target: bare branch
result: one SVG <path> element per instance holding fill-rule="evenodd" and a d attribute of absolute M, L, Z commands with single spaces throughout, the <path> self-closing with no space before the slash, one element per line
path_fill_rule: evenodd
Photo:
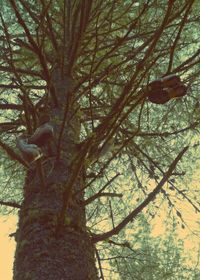
<path fill-rule="evenodd" d="M 9 206 L 10 207 L 17 208 L 21 208 L 21 205 L 13 201 L 8 202 L 0 200 L 0 205 Z"/>
<path fill-rule="evenodd" d="M 101 197 L 117 197 L 122 198 L 123 196 L 123 194 L 112 193 L 108 193 L 102 192 L 103 193 L 98 193 L 93 196 L 90 197 L 84 201 L 83 205 L 87 205 L 94 201 L 95 200 Z"/>
<path fill-rule="evenodd" d="M 36 85 L 23 85 L 26 87 L 24 88 L 31 89 L 43 90 L 47 89 L 47 86 L 44 86 L 40 85 L 42 86 Z M 10 85 L 4 84 L 0 84 L 0 88 L 7 89 L 20 89 L 20 86 L 18 85 L 8 84 Z M 20 73 L 20 70 L 19 72 L 17 68 L 16 71 Z M 1 65 L 0 67 L 1 69 Z"/>
<path fill-rule="evenodd" d="M 8 104 L 0 104 L 0 108 L 1 110 L 5 110 L 10 109 L 17 110 L 21 111 L 23 109 L 23 105 L 17 104 L 12 104 L 6 103 Z"/>
<path fill-rule="evenodd" d="M 18 73 L 20 74 L 24 74 L 32 76 L 36 76 L 37 77 L 42 78 L 41 72 L 40 74 L 39 72 L 27 69 L 24 69 L 16 67 L 17 68 L 15 68 Z M 4 66 L 0 65 L 0 71 L 9 72 L 9 73 L 13 73 L 13 68 L 9 66 Z"/>

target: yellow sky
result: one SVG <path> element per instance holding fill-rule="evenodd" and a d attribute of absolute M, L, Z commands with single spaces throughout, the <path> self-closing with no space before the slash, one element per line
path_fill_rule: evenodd
<path fill-rule="evenodd" d="M 15 232 L 17 219 L 13 216 L 9 216 L 9 218 L 0 216 L 0 279 L 3 280 L 12 280 L 12 270 L 14 253 L 15 247 L 15 243 L 14 239 L 9 237 L 9 234 Z"/>

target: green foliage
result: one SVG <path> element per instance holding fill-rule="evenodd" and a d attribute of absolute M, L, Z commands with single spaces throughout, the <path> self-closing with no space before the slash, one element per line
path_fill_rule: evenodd
<path fill-rule="evenodd" d="M 115 267 L 120 276 L 120 279 L 130 280 L 133 279 L 156 280 L 163 279 L 173 280 L 188 279 L 197 279 L 200 275 L 200 271 L 198 268 L 197 256 L 194 255 L 194 252 L 188 252 L 185 254 L 184 242 L 178 236 L 176 232 L 176 226 L 166 226 L 165 235 L 159 235 L 154 238 L 151 234 L 152 229 L 143 216 L 141 216 L 137 225 L 137 227 L 131 235 L 129 235 L 130 244 L 122 243 L 120 253 L 113 245 L 112 251 L 113 257 L 110 261 L 110 265 Z"/>

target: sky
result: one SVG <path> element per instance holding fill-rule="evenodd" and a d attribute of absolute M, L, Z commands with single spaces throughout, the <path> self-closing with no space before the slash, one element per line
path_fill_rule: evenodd
<path fill-rule="evenodd" d="M 14 256 L 15 246 L 16 242 L 15 244 L 14 238 L 10 238 L 9 235 L 10 234 L 14 232 L 15 232 L 17 220 L 16 216 L 10 216 L 8 217 L 4 216 L 0 216 L 0 279 L 3 280 L 12 280 L 12 273 L 13 275 L 12 269 Z"/>

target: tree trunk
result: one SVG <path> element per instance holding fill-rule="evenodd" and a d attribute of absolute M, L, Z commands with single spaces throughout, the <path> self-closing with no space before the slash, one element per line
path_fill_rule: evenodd
<path fill-rule="evenodd" d="M 18 230 L 16 236 L 17 245 L 14 266 L 14 280 L 76 280 L 94 280 L 98 278 L 95 265 L 94 248 L 89 234 L 86 228 L 85 210 L 82 203 L 84 194 L 81 190 L 84 184 L 81 172 L 79 174 L 73 186 L 71 198 L 66 210 L 63 224 L 58 227 L 60 214 L 62 210 L 63 202 L 63 194 L 68 184 L 73 168 L 71 164 L 77 153 L 77 143 L 79 139 L 80 127 L 80 123 L 75 114 L 74 115 L 75 106 L 71 106 L 68 114 L 67 121 L 62 137 L 60 158 L 52 157 L 47 158 L 46 162 L 43 160 L 32 165 L 28 171 L 24 187 L 24 200 L 20 212 Z M 55 126 L 56 136 L 52 148 L 55 153 L 58 146 L 60 130 L 62 126 L 66 103 L 68 102 L 67 97 L 70 91 L 68 85 L 68 81 L 62 79 L 59 71 L 56 71 L 53 77 L 56 92 L 59 96 L 58 101 L 60 106 L 56 107 L 51 105 L 50 112 L 51 118 Z"/>

